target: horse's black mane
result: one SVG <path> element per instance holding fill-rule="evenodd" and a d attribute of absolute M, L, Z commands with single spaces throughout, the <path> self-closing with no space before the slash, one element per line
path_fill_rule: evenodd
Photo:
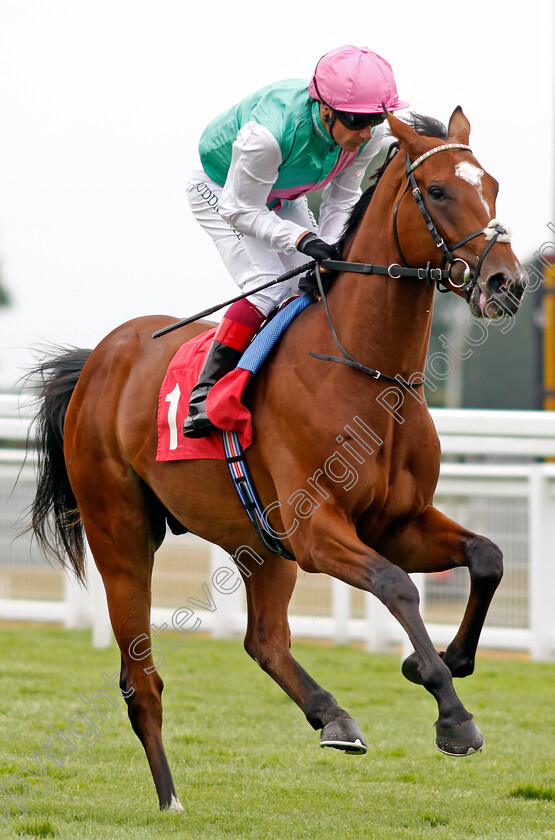
<path fill-rule="evenodd" d="M 341 237 L 337 242 L 337 246 L 341 254 L 360 222 L 372 198 L 379 181 L 391 161 L 399 149 L 399 144 L 395 141 L 389 148 L 384 162 L 381 166 L 373 175 L 369 185 L 353 208 L 348 219 Z M 437 119 L 412 112 L 408 121 L 412 128 L 422 135 L 446 139 L 448 135 L 445 126 Z"/>

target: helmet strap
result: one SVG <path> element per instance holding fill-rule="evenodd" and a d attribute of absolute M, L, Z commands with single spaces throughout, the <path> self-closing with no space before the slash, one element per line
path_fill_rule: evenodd
<path fill-rule="evenodd" d="M 331 118 L 328 114 L 323 117 L 323 121 L 328 125 L 330 135 L 335 144 L 336 143 L 335 139 L 333 135 L 333 127 L 335 123 L 336 119 L 336 111 L 329 105 L 326 102 L 323 98 L 318 88 L 316 77 L 316 70 L 312 80 L 313 81 L 317 96 L 320 103 L 326 107 L 330 108 L 332 111 Z"/>
<path fill-rule="evenodd" d="M 332 109 L 332 115 L 324 115 L 323 120 L 328 126 L 330 135 L 335 144 L 336 143 L 335 139 L 333 135 L 333 127 L 335 123 L 337 115 L 335 110 Z M 325 107 L 330 107 L 329 105 Z"/>

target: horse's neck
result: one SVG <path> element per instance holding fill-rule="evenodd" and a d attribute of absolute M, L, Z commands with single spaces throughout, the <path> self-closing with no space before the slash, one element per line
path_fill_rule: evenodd
<path fill-rule="evenodd" d="M 365 279 L 345 277 L 330 303 L 330 313 L 340 339 L 346 350 L 360 362 L 370 367 L 392 376 L 410 377 L 414 373 L 424 371 L 430 336 L 432 308 L 432 293 L 430 289 L 414 289 L 415 281 L 385 279 L 374 275 Z"/>
<path fill-rule="evenodd" d="M 330 311 L 341 338 L 345 338 L 345 348 L 363 364 L 394 376 L 398 374 L 405 377 L 424 370 L 430 335 L 434 288 L 422 281 L 405 278 L 397 279 L 381 275 L 359 275 L 347 273 L 340 278 L 330 294 Z M 376 195 L 370 205 L 363 221 L 347 250 L 347 259 L 357 262 L 370 262 L 376 265 L 390 265 L 400 260 L 393 233 L 393 208 L 390 195 L 388 202 L 375 201 Z"/>

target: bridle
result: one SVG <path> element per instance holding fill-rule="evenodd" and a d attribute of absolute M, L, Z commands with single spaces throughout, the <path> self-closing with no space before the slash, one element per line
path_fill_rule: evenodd
<path fill-rule="evenodd" d="M 472 151 L 468 145 L 456 143 L 449 143 L 432 148 L 412 162 L 407 153 L 405 160 L 407 184 L 395 207 L 393 222 L 395 243 L 404 266 L 394 263 L 387 266 L 338 260 L 325 260 L 325 269 L 334 272 L 338 271 L 352 273 L 387 275 L 394 279 L 407 277 L 434 282 L 439 291 L 464 290 L 468 302 L 477 283 L 483 262 L 489 251 L 497 241 L 510 242 L 510 231 L 494 219 L 490 220 L 486 227 L 468 235 L 449 247 L 440 234 L 425 204 L 421 191 L 416 182 L 414 171 L 424 160 L 437 153 L 448 150 L 459 149 Z M 410 189 L 420 212 L 436 245 L 443 252 L 442 268 L 433 268 L 430 261 L 422 268 L 409 267 L 403 253 L 398 236 L 397 217 L 400 203 Z M 382 379 L 407 388 L 415 388 L 424 385 L 423 381 L 408 381 L 399 376 L 392 377 L 366 366 L 354 359 L 342 345 L 330 317 L 324 288 L 321 277 L 321 264 L 315 263 L 314 268 L 318 289 L 334 341 L 342 354 L 342 358 L 313 353 L 309 353 L 316 358 L 345 364 L 369 375 L 375 379 Z M 453 255 L 453 252 L 481 234 L 485 236 L 487 243 L 479 258 L 475 269 L 471 269 L 466 261 Z M 464 265 L 462 281 L 458 283 L 452 279 L 452 268 L 458 262 Z"/>
<path fill-rule="evenodd" d="M 437 247 L 441 250 L 443 255 L 442 268 L 449 264 L 447 288 L 441 288 L 440 283 L 444 282 L 443 277 L 435 283 L 440 292 L 450 291 L 449 284 L 456 289 L 464 290 L 468 301 L 473 292 L 479 276 L 483 262 L 489 251 L 497 241 L 510 242 L 510 232 L 495 219 L 490 220 L 486 227 L 468 235 L 449 247 L 440 234 L 424 202 L 421 191 L 416 182 L 414 171 L 418 166 L 434 154 L 447 150 L 459 149 L 472 151 L 470 146 L 457 143 L 449 143 L 432 148 L 411 163 L 408 153 L 405 157 L 405 163 L 407 182 L 405 189 L 394 209 L 394 235 L 396 244 L 401 260 L 407 265 L 399 240 L 397 225 L 397 217 L 400 204 L 405 194 L 410 189 L 420 212 Z M 487 243 L 478 260 L 476 267 L 473 271 L 466 261 L 453 255 L 453 252 L 481 234 L 485 235 Z M 462 263 L 464 267 L 462 280 L 459 284 L 452 278 L 452 269 L 456 262 Z"/>

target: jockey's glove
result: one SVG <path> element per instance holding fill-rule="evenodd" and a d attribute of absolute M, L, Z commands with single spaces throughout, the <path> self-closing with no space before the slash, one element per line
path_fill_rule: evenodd
<path fill-rule="evenodd" d="M 339 259 L 339 254 L 336 245 L 330 245 L 321 239 L 313 233 L 309 232 L 302 237 L 296 246 L 298 251 L 305 254 L 318 262 L 328 259 Z"/>

